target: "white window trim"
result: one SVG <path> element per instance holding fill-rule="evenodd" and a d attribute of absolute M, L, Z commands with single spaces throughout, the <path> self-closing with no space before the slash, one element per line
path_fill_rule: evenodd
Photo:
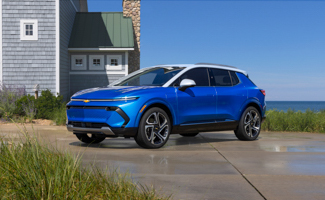
<path fill-rule="evenodd" d="M 38 20 L 36 19 L 24 19 L 20 20 L 20 40 L 38 40 Z M 27 36 L 25 32 L 25 24 L 32 24 L 33 26 L 33 35 L 31 36 Z"/>
<path fill-rule="evenodd" d="M 71 55 L 71 70 L 87 70 L 87 56 L 85 55 Z M 83 65 L 82 67 L 78 66 L 75 65 L 75 60 L 78 59 L 82 59 L 83 61 L 82 60 Z"/>
<path fill-rule="evenodd" d="M 122 70 L 122 55 L 107 55 L 107 63 L 105 67 L 106 67 L 106 70 Z M 116 66 L 112 66 L 111 63 L 111 59 L 117 59 L 118 61 L 118 65 Z"/>
<path fill-rule="evenodd" d="M 104 55 L 89 55 L 89 70 L 104 70 Z M 100 59 L 100 66 L 94 66 L 93 63 L 93 59 Z"/>
<path fill-rule="evenodd" d="M 55 8 L 56 10 L 55 15 L 56 39 L 56 75 L 56 94 L 59 94 L 60 92 L 60 56 L 60 2 L 59 0 L 55 0 Z M 70 92 L 70 87 L 69 89 L 69 94 Z"/>
<path fill-rule="evenodd" d="M 125 75 L 128 75 L 128 61 L 129 53 L 127 50 L 125 53 Z"/>

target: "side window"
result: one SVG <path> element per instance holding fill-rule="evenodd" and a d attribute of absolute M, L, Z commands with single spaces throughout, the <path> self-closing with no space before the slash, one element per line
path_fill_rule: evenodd
<path fill-rule="evenodd" d="M 232 71 L 230 71 L 231 78 L 233 86 L 234 85 L 240 84 L 238 83 L 240 82 L 236 74 L 236 72 Z"/>
<path fill-rule="evenodd" d="M 191 79 L 195 81 L 197 87 L 198 86 L 210 86 L 209 84 L 208 73 L 206 68 L 196 68 L 188 71 L 181 76 L 177 82 L 177 80 L 172 84 L 175 86 L 179 86 L 180 82 L 184 79 Z"/>
<path fill-rule="evenodd" d="M 211 68 L 210 71 L 210 75 L 211 85 L 216 86 L 232 86 L 232 84 L 228 70 L 216 69 Z"/>
<path fill-rule="evenodd" d="M 38 20 L 36 19 L 21 19 L 20 22 L 20 40 L 38 40 Z"/>

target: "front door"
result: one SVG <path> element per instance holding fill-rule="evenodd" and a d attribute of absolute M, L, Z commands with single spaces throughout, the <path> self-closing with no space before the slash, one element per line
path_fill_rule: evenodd
<path fill-rule="evenodd" d="M 216 120 L 216 107 L 217 103 L 215 88 L 210 86 L 207 68 L 196 68 L 188 71 L 182 75 L 179 79 L 179 83 L 184 79 L 191 79 L 195 81 L 196 85 L 195 87 L 188 88 L 184 91 L 178 90 L 176 91 L 178 100 L 178 120 L 179 124 L 184 125 L 197 124 L 201 124 L 213 122 Z"/>

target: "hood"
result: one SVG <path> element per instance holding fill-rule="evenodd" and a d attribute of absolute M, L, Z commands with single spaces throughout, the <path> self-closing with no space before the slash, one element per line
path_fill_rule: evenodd
<path fill-rule="evenodd" d="M 112 87 L 92 88 L 83 90 L 76 93 L 70 98 L 75 99 L 109 99 L 123 97 L 128 97 L 134 95 L 136 95 L 137 92 L 153 88 L 158 88 L 155 86 L 114 86 Z"/>

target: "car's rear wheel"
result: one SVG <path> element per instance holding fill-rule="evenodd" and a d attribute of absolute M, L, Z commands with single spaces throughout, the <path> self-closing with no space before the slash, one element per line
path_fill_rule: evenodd
<path fill-rule="evenodd" d="M 261 117 L 259 111 L 254 107 L 248 107 L 244 112 L 241 117 L 237 130 L 235 130 L 235 134 L 238 139 L 240 140 L 244 140 L 249 141 L 254 140 L 259 136 L 261 127 Z"/>
<path fill-rule="evenodd" d="M 159 108 L 155 107 L 151 108 L 145 113 L 140 121 L 137 137 L 136 135 L 135 140 L 139 146 L 150 149 L 159 148 L 165 145 L 169 137 L 171 129 L 171 123 L 169 118 L 165 111 Z"/>
<path fill-rule="evenodd" d="M 88 144 L 91 143 L 95 144 L 98 143 L 102 142 L 107 137 L 103 136 L 102 136 L 94 134 L 77 133 L 76 133 L 75 132 L 76 137 L 81 141 Z"/>
<path fill-rule="evenodd" d="M 186 137 L 194 137 L 200 133 L 189 133 L 187 134 L 180 134 L 181 136 Z"/>

